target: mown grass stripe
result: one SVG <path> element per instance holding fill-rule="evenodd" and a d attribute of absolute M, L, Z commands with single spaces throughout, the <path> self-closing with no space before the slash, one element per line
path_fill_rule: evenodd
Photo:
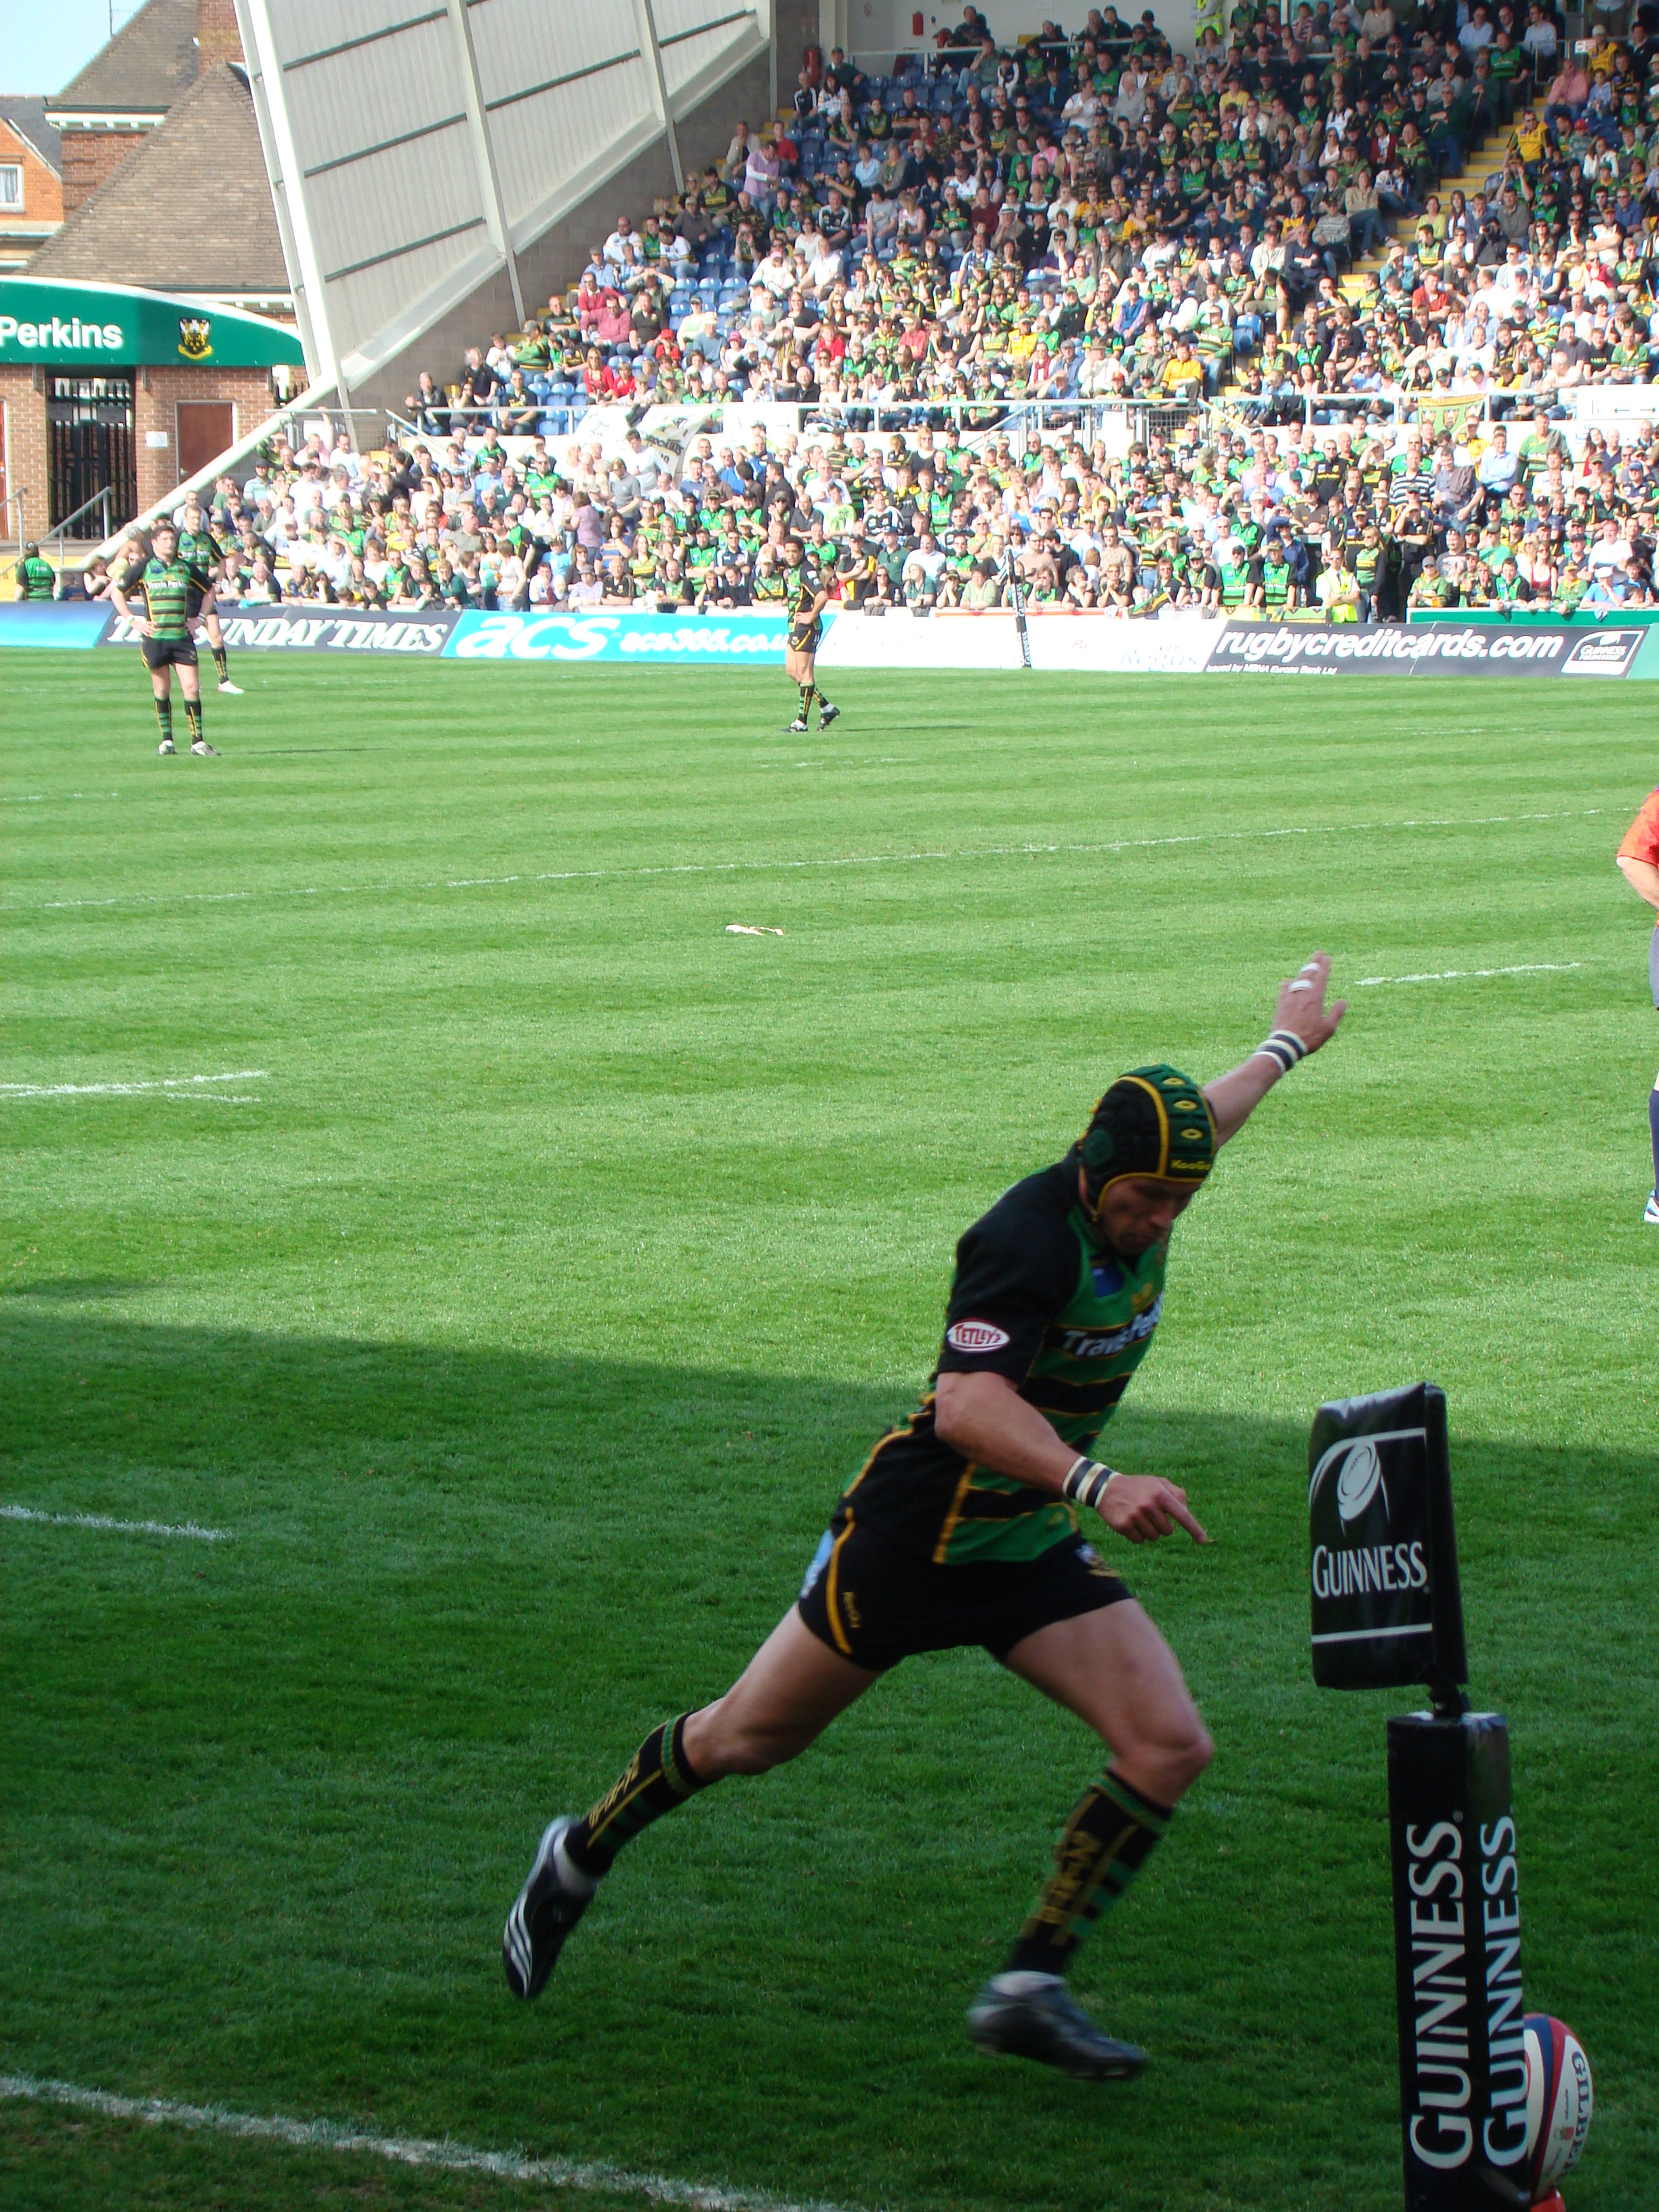
<path fill-rule="evenodd" d="M 518 883 L 580 883 L 732 873 L 781 873 L 823 869 L 854 869 L 995 859 L 1077 855 L 1096 857 L 1141 850 L 1334 836 L 1354 838 L 1435 829 L 1459 830 L 1600 816 L 1606 809 L 1587 808 L 1511 816 L 1416 818 L 1389 822 L 1258 827 L 1081 842 L 1038 842 L 959 848 L 923 848 L 883 854 L 665 863 L 360 884 L 263 887 L 258 890 L 163 894 L 122 893 L 107 896 L 2 903 L 0 912 L 18 913 L 178 902 L 230 902 L 257 898 L 383 896 L 451 889 L 493 887 Z"/>

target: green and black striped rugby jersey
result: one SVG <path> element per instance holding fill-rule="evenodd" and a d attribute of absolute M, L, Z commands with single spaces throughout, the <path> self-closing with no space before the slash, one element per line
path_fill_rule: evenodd
<path fill-rule="evenodd" d="M 223 549 L 209 529 L 199 532 L 181 530 L 177 541 L 176 557 L 191 573 L 192 580 L 198 588 L 205 590 L 212 585 L 218 565 L 223 556 Z"/>
<path fill-rule="evenodd" d="M 1005 1376 L 1078 1452 L 1088 1452 L 1148 1349 L 1161 1314 L 1168 1243 L 1130 1263 L 1106 1250 L 1092 1236 L 1079 1200 L 1078 1152 L 1013 1186 L 959 1241 L 939 1363 L 915 1413 L 882 1438 L 843 1497 L 860 1522 L 880 1528 L 938 1565 L 1033 1558 L 1077 1531 L 1073 1506 L 973 1463 L 939 1438 L 933 1423 L 939 1373 L 990 1371 Z"/>
<path fill-rule="evenodd" d="M 137 588 L 143 592 L 153 633 L 159 640 L 182 641 L 188 635 L 187 605 L 192 579 L 190 570 L 177 556 L 167 563 L 153 556 L 145 565 L 137 580 Z"/>

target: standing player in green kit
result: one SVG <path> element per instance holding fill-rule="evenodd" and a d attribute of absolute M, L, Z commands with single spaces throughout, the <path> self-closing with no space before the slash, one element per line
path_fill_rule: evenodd
<path fill-rule="evenodd" d="M 151 532 L 152 556 L 135 579 L 131 572 L 112 583 L 108 597 L 118 616 L 136 622 L 145 663 L 149 671 L 161 738 L 157 750 L 163 755 L 173 755 L 171 689 L 173 667 L 179 670 L 193 754 L 211 757 L 217 750 L 204 739 L 197 649 L 191 630 L 189 611 L 192 582 L 191 569 L 178 557 L 176 529 L 170 521 L 157 522 Z M 145 616 L 134 617 L 125 593 L 134 587 L 144 597 Z"/>
<path fill-rule="evenodd" d="M 242 696 L 241 689 L 229 680 L 227 652 L 218 617 L 215 593 L 221 577 L 224 551 L 210 529 L 198 499 L 193 495 L 185 504 L 183 526 L 177 540 L 178 557 L 191 574 L 191 589 L 186 615 L 193 630 L 198 620 L 205 630 L 215 669 L 216 688 L 221 696 Z"/>
<path fill-rule="evenodd" d="M 703 1788 L 732 1774 L 757 1774 L 797 1755 L 889 1668 L 917 1652 L 974 1644 L 1091 1727 L 1111 1753 L 1104 1772 L 1074 1807 L 1057 1844 L 1054 1868 L 1004 1962 L 968 2011 L 969 2033 L 987 2051 L 1024 2056 L 1091 2080 L 1137 2074 L 1145 2053 L 1101 2032 L 1073 2000 L 1063 1979 L 1085 1929 L 1127 1887 L 1167 1829 L 1176 1802 L 1209 1762 L 1213 1749 L 1168 1645 L 1125 1585 L 1079 1530 L 1079 1505 L 1130 1543 L 1158 1540 L 1179 1525 L 1199 1544 L 1208 1540 L 1177 1484 L 1115 1472 L 1089 1456 L 1094 1439 L 1147 1351 L 1160 1316 L 1170 1232 L 1227 1143 L 1274 1083 L 1332 1036 L 1346 1007 L 1325 1005 L 1330 961 L 1320 953 L 1280 988 L 1272 1033 L 1249 1059 L 1203 1089 L 1167 1065 L 1137 1068 L 1114 1082 L 1064 1159 L 1017 1184 L 960 1239 L 939 1365 L 915 1413 L 881 1439 L 840 1501 L 797 1602 L 726 1695 L 653 1729 L 622 1776 L 584 1816 L 550 1823 L 502 1935 L 506 1977 L 515 1995 L 534 1997 L 623 1844 Z"/>

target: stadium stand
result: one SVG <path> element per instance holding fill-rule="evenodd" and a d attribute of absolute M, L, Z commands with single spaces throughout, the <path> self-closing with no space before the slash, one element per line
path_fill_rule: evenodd
<path fill-rule="evenodd" d="M 847 606 L 920 611 L 1000 605 L 1017 569 L 1031 605 L 1153 614 L 1172 606 L 1361 622 L 1415 607 L 1650 605 L 1658 437 L 1644 402 L 1607 394 L 1649 383 L 1659 199 L 1659 44 L 1645 18 L 1571 42 L 1548 8 L 1454 0 L 1422 12 L 1298 1 L 1291 15 L 1244 0 L 1187 56 L 1108 7 L 1069 38 L 1054 23 L 999 49 L 972 9 L 936 48 L 867 76 L 840 52 L 805 58 L 789 110 L 757 131 L 738 121 L 723 160 L 649 211 L 623 211 L 546 311 L 421 375 L 378 456 L 315 438 L 218 487 L 214 503 L 251 603 L 286 596 L 371 605 L 744 607 L 781 598 L 779 547 L 791 532 L 809 540 Z"/>

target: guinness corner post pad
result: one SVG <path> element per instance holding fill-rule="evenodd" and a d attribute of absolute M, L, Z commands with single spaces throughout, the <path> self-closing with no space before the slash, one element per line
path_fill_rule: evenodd
<path fill-rule="evenodd" d="M 1490 2212 L 1494 2206 L 1526 2207 L 1527 2120 L 1516 1849 L 1505 1721 L 1470 1710 L 1451 1495 L 1445 1396 L 1430 1384 L 1322 1406 L 1310 1438 L 1310 1518 L 1313 1670 L 1319 1686 L 1348 1690 L 1425 1686 L 1433 1710 L 1389 1720 L 1388 1751 L 1406 2212 Z"/>

